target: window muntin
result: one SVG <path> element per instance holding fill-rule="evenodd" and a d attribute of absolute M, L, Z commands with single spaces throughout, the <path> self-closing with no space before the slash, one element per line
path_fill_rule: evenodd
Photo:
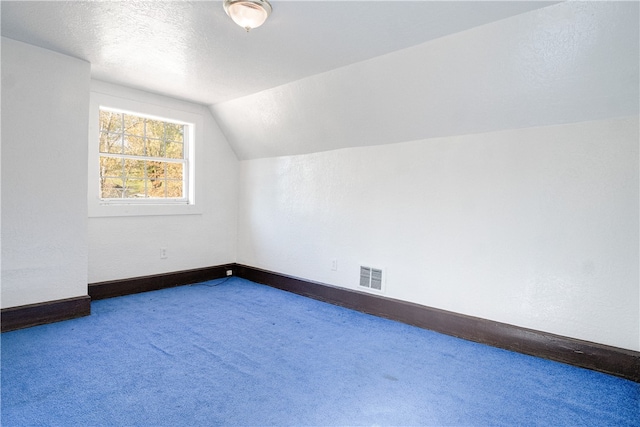
<path fill-rule="evenodd" d="M 100 199 L 104 202 L 142 203 L 146 201 L 152 201 L 156 203 L 188 203 L 189 169 L 189 136 L 192 131 L 192 125 L 176 121 L 155 118 L 142 114 L 101 107 L 99 111 L 99 163 Z"/>

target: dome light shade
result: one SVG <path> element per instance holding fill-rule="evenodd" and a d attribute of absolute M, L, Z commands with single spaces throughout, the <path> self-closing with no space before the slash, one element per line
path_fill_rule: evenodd
<path fill-rule="evenodd" d="M 224 8 L 227 15 L 231 17 L 234 22 L 246 30 L 247 32 L 252 29 L 261 26 L 269 16 L 272 10 L 270 3 L 266 0 L 224 0 Z"/>

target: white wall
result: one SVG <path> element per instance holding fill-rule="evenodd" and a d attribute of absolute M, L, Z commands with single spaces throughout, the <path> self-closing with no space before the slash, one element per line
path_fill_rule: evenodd
<path fill-rule="evenodd" d="M 386 296 L 530 328 L 640 351 L 638 252 L 638 129 L 640 61 L 639 3 L 635 2 L 563 2 L 210 107 L 240 159 L 240 186 L 238 262 L 312 280 L 356 289 L 360 264 L 384 268 L 388 274 Z M 338 261 L 338 271 L 331 271 L 331 260 Z"/>
<path fill-rule="evenodd" d="M 206 107 L 110 84 L 90 80 L 90 63 L 2 37 L 2 139 L 4 151 L 2 158 L 2 308 L 85 295 L 88 283 L 217 265 L 235 261 L 237 231 L 237 159 Z M 90 89 L 117 96 L 202 115 L 204 139 L 198 155 L 201 163 L 198 175 L 197 213 L 191 215 L 103 217 L 87 217 L 87 172 Z M 167 259 L 160 259 L 160 247 L 167 248 Z"/>
<path fill-rule="evenodd" d="M 238 262 L 244 264 L 357 290 L 359 265 L 383 268 L 387 274 L 385 296 L 474 316 L 629 349 L 640 350 L 639 278 L 638 117 L 431 139 L 389 145 L 343 149 L 313 154 L 243 161 L 240 165 L 240 194 Z M 338 271 L 331 271 L 331 259 L 337 259 Z"/>
<path fill-rule="evenodd" d="M 203 119 L 204 130 L 196 128 L 196 132 L 204 131 L 203 145 L 196 148 L 197 163 L 196 176 L 196 204 L 200 213 L 183 215 L 125 216 L 117 217 L 89 217 L 89 283 L 142 276 L 235 262 L 237 233 L 237 179 L 238 161 L 208 109 L 203 106 L 98 81 L 92 81 L 92 91 L 200 115 Z M 167 248 L 167 259 L 160 259 L 160 247 Z"/>
<path fill-rule="evenodd" d="M 87 150 L 86 139 L 88 124 L 90 65 L 86 62 L 2 37 L 2 110 L 1 114 L 3 154 L 2 159 L 2 308 L 87 295 L 87 206 L 86 202 Z"/>

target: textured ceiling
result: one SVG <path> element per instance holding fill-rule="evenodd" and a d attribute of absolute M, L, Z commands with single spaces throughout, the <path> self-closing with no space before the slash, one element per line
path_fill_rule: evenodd
<path fill-rule="evenodd" d="M 379 145 L 448 136 L 479 133 L 637 115 L 639 109 L 640 53 L 639 2 L 564 2 L 333 70 L 248 96 L 211 106 L 212 113 L 240 159 L 304 154 L 350 147 Z"/>
<path fill-rule="evenodd" d="M 259 92 L 310 76 L 420 44 L 433 39 L 546 6 L 550 2 L 500 2 L 354 1 L 274 1 L 272 15 L 263 26 L 247 34 L 226 16 L 220 1 L 88 2 L 77 1 L 65 2 L 3 1 L 1 28 L 4 36 L 86 60 L 92 64 L 92 76 L 97 79 L 117 83 L 208 105 L 216 104 Z"/>

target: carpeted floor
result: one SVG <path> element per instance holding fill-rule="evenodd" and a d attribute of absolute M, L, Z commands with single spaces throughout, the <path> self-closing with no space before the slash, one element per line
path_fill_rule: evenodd
<path fill-rule="evenodd" d="M 640 383 L 473 343 L 319 302 L 237 278 L 235 278 L 92 302 L 92 316 L 1 334 L 2 426 L 43 425 L 49 426 L 98 425 L 123 426 L 304 425 L 438 425 L 640 426 Z"/>

